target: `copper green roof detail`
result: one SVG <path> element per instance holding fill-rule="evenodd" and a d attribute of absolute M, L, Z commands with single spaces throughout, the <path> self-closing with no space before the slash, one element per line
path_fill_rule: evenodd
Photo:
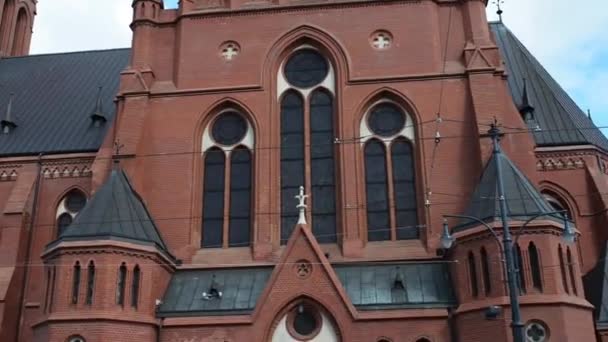
<path fill-rule="evenodd" d="M 15 125 L 8 134 L 0 134 L 0 156 L 35 155 L 42 153 L 48 154 L 74 152 L 94 152 L 98 150 L 114 117 L 115 111 L 114 99 L 118 91 L 121 71 L 127 66 L 130 56 L 130 49 L 115 49 L 111 50 L 89 51 L 0 58 L 0 120 L 5 120 L 5 110 L 8 105 L 11 93 L 14 93 L 11 120 Z M 104 108 L 104 116 L 107 122 L 100 124 L 90 117 L 97 107 Z M 98 87 L 104 87 L 100 93 Z"/>
<path fill-rule="evenodd" d="M 534 119 L 527 122 L 530 129 L 538 146 L 594 145 L 608 152 L 608 140 L 588 117 L 531 53 L 502 22 L 493 22 L 489 24 L 493 32 L 508 73 L 508 86 L 517 109 L 533 108 L 534 114 Z M 526 92 L 524 98 L 524 83 Z M 540 130 L 535 129 L 538 125 Z"/>
<path fill-rule="evenodd" d="M 120 170 L 113 170 L 108 179 L 88 202 L 83 209 L 52 245 L 62 241 L 101 240 L 120 240 L 140 244 L 155 246 L 166 252 L 167 248 L 160 234 L 142 200 L 132 187 L 124 171 Z"/>
<path fill-rule="evenodd" d="M 498 165 L 500 165 L 503 177 L 507 214 L 509 220 L 525 221 L 538 214 L 555 212 L 553 208 L 546 202 L 541 194 L 505 154 L 501 151 L 492 154 L 486 165 L 480 180 L 469 202 L 465 215 L 475 217 L 485 222 L 500 221 L 500 204 L 498 194 Z M 460 231 L 478 224 L 465 219 L 460 226 L 455 227 L 455 231 Z M 548 215 L 547 218 L 560 221 L 563 219 Z"/>

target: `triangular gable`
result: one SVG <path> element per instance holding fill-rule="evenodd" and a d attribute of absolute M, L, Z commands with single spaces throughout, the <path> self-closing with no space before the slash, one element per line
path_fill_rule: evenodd
<path fill-rule="evenodd" d="M 303 225 L 298 225 L 292 234 L 284 251 L 271 276 L 264 291 L 260 297 L 253 315 L 253 322 L 263 312 L 281 312 L 282 308 L 298 298 L 305 297 L 313 300 L 323 305 L 326 310 L 336 317 L 347 313 L 356 318 L 356 311 L 345 292 L 340 281 L 309 228 Z M 342 311 L 341 315 L 338 311 Z"/>

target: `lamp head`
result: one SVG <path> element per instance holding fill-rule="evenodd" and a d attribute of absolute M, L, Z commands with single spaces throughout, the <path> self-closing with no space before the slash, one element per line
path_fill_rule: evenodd
<path fill-rule="evenodd" d="M 454 243 L 454 239 L 450 233 L 449 228 L 447 221 L 444 217 L 443 230 L 440 240 L 441 244 L 444 249 L 450 249 Z"/>
<path fill-rule="evenodd" d="M 564 228 L 562 238 L 567 244 L 572 244 L 575 242 L 576 238 L 576 233 L 574 229 L 570 224 L 569 219 L 567 213 L 563 213 L 564 223 Z"/>

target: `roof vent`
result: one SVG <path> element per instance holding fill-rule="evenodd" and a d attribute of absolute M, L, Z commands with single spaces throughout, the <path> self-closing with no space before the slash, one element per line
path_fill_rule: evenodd
<path fill-rule="evenodd" d="M 102 103 L 102 91 L 103 87 L 100 86 L 98 89 L 98 92 L 96 104 L 94 112 L 90 116 L 94 123 L 95 127 L 99 127 L 107 121 L 107 119 L 103 112 Z"/>
<path fill-rule="evenodd" d="M 208 300 L 221 299 L 223 295 L 222 291 L 220 289 L 220 284 L 216 282 L 215 276 L 216 278 L 215 273 L 212 277 L 212 281 L 210 287 L 207 291 L 202 293 L 202 299 L 204 300 Z"/>
<path fill-rule="evenodd" d="M 535 117 L 534 116 L 534 110 L 535 110 L 530 101 L 527 88 L 527 83 L 525 77 L 523 80 L 524 84 L 523 89 L 521 104 L 519 108 L 519 111 L 523 118 L 525 122 L 534 121 Z"/>
<path fill-rule="evenodd" d="M 13 121 L 12 116 L 12 105 L 14 94 L 15 93 L 11 93 L 10 95 L 8 104 L 4 119 L 0 121 L 0 127 L 3 134 L 8 134 L 17 127 L 17 124 Z"/>
<path fill-rule="evenodd" d="M 396 267 L 396 271 L 395 276 L 392 287 L 393 290 L 405 290 L 405 283 L 401 274 L 399 267 Z"/>

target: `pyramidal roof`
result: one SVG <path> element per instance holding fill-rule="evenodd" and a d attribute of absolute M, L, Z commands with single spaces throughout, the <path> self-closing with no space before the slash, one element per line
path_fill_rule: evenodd
<path fill-rule="evenodd" d="M 89 201 L 70 226 L 68 226 L 55 242 L 64 241 L 99 240 L 121 240 L 139 244 L 153 245 L 167 252 L 166 246 L 141 198 L 132 187 L 126 174 L 121 170 L 113 170 L 109 178 Z"/>
<path fill-rule="evenodd" d="M 485 222 L 500 221 L 500 203 L 498 195 L 498 173 L 499 167 L 502 174 L 508 216 L 508 220 L 524 221 L 539 214 L 555 212 L 552 208 L 544 199 L 540 193 L 527 178 L 500 149 L 492 154 L 485 168 L 480 181 L 474 192 L 465 215 L 478 218 Z M 465 219 L 455 230 L 461 231 L 478 224 Z M 558 219 L 551 216 L 547 218 Z"/>
<path fill-rule="evenodd" d="M 496 43 L 505 62 L 508 75 L 508 85 L 515 104 L 519 109 L 526 105 L 525 100 L 533 109 L 533 120 L 529 121 L 530 128 L 536 128 L 537 124 L 540 130 L 534 130 L 533 135 L 538 146 L 589 145 L 594 145 L 608 152 L 608 140 L 590 119 L 530 52 L 502 22 L 491 22 L 490 26 L 495 35 Z M 524 100 L 524 83 L 526 87 L 526 97 Z"/>

